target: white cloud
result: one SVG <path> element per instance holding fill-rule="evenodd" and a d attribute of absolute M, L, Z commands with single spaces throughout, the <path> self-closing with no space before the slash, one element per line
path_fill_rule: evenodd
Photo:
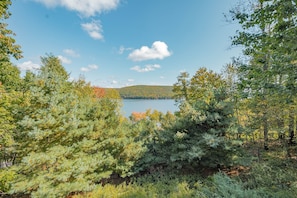
<path fill-rule="evenodd" d="M 98 68 L 98 66 L 94 64 L 90 64 L 92 65 L 88 65 L 87 67 L 82 67 L 80 70 L 83 72 L 88 72 L 92 70 L 97 70 Z"/>
<path fill-rule="evenodd" d="M 125 51 L 129 51 L 133 49 L 131 48 L 125 48 L 124 46 L 120 46 L 119 50 L 118 51 L 119 54 L 123 54 Z"/>
<path fill-rule="evenodd" d="M 90 71 L 90 68 L 84 67 L 83 66 L 80 70 L 83 72 L 87 72 Z"/>
<path fill-rule="evenodd" d="M 153 71 L 160 68 L 161 66 L 157 64 L 153 64 L 155 65 L 146 65 L 146 66 L 142 68 L 139 66 L 135 66 L 129 69 L 139 72 L 148 72 Z"/>
<path fill-rule="evenodd" d="M 79 57 L 80 55 L 78 53 L 71 49 L 64 49 L 63 52 L 67 55 L 73 57 Z"/>
<path fill-rule="evenodd" d="M 126 81 L 130 82 L 134 82 L 136 80 L 133 79 L 129 79 Z"/>
<path fill-rule="evenodd" d="M 58 55 L 59 60 L 64 64 L 71 64 L 71 60 L 61 55 Z"/>
<path fill-rule="evenodd" d="M 104 39 L 102 32 L 103 34 L 102 26 L 100 22 L 101 21 L 93 21 L 89 23 L 87 23 L 81 24 L 81 25 L 84 31 L 85 30 L 89 35 L 89 36 L 96 40 L 103 40 L 103 37 Z"/>
<path fill-rule="evenodd" d="M 112 80 L 112 84 L 118 84 L 118 81 L 114 80 Z"/>
<path fill-rule="evenodd" d="M 22 63 L 21 63 L 18 65 L 17 66 L 19 69 L 24 71 L 31 70 L 29 71 L 35 70 L 40 68 L 40 65 L 32 62 L 33 61 L 27 61 Z"/>
<path fill-rule="evenodd" d="M 93 70 L 99 69 L 98 68 L 98 66 L 94 64 L 92 64 L 87 67 Z"/>
<path fill-rule="evenodd" d="M 122 46 L 120 46 L 119 50 L 119 54 L 123 54 L 123 53 L 125 50 L 126 49 Z"/>
<path fill-rule="evenodd" d="M 75 11 L 87 17 L 94 16 L 103 12 L 111 10 L 116 9 L 120 2 L 120 0 L 34 0 L 34 1 L 42 3 L 49 7 L 54 7 L 59 6 L 64 7 L 69 10 Z"/>
<path fill-rule="evenodd" d="M 139 49 L 134 50 L 134 51 L 129 54 L 128 58 L 134 61 L 140 61 L 156 59 L 163 59 L 171 55 L 172 54 L 168 51 L 168 47 L 166 43 L 164 42 L 159 41 L 155 41 L 150 48 L 147 46 L 143 46 Z"/>

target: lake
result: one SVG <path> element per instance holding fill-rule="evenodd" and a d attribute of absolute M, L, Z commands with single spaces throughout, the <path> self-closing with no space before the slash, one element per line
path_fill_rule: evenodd
<path fill-rule="evenodd" d="M 175 101 L 171 99 L 123 99 L 123 106 L 121 110 L 123 114 L 125 117 L 129 117 L 130 116 L 132 112 L 144 112 L 148 109 L 160 111 L 160 112 L 165 113 L 169 110 L 172 114 L 173 113 L 178 110 L 178 108 L 175 104 Z"/>

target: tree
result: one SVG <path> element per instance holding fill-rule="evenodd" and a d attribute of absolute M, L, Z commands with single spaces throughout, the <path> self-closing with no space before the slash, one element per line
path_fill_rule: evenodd
<path fill-rule="evenodd" d="M 189 97 L 188 88 L 190 83 L 189 80 L 189 73 L 186 72 L 182 72 L 178 77 L 178 79 L 177 83 L 174 84 L 173 89 L 174 94 L 173 98 L 177 101 L 176 102 L 188 101 Z"/>
<path fill-rule="evenodd" d="M 11 30 L 7 29 L 7 25 L 8 24 L 4 23 L 4 20 L 8 19 L 11 14 L 8 10 L 8 9 L 11 4 L 11 0 L 2 0 L 0 3 L 0 63 L 9 61 L 9 57 L 11 54 L 14 58 L 19 59 L 22 57 L 21 53 L 20 46 L 15 44 L 15 39 L 13 38 L 14 34 Z"/>
<path fill-rule="evenodd" d="M 238 132 L 234 121 L 233 107 L 233 103 L 226 92 L 225 83 L 221 76 L 204 68 L 200 68 L 190 80 L 188 73 L 183 73 L 178 77 L 178 81 L 174 86 L 174 94 L 180 105 L 180 109 L 172 119 L 170 115 L 166 115 L 167 119 L 173 120 L 171 123 L 160 121 L 161 126 L 150 133 L 151 139 L 147 144 L 148 150 L 140 162 L 146 166 L 163 166 L 171 168 L 177 168 L 194 169 L 200 166 L 206 166 L 210 167 L 225 166 L 235 163 L 232 159 L 235 155 L 238 148 L 234 145 L 238 145 L 239 141 L 233 141 L 233 137 Z"/>
<path fill-rule="evenodd" d="M 216 73 L 211 70 L 208 71 L 206 68 L 203 67 L 196 71 L 195 75 L 191 78 L 189 90 L 190 94 L 189 95 L 189 101 L 190 103 L 198 99 L 201 99 L 206 101 L 211 99 L 213 97 L 214 91 L 221 88 L 226 86 L 226 84 L 220 75 Z"/>
<path fill-rule="evenodd" d="M 88 191 L 94 188 L 95 184 L 100 182 L 103 178 L 107 178 L 113 173 L 124 176 L 131 173 L 130 169 L 141 153 L 141 146 L 135 141 L 135 137 L 130 134 L 126 126 L 121 123 L 117 111 L 117 103 L 107 99 L 97 99 L 90 85 L 84 82 L 74 83 L 69 82 L 67 73 L 56 57 L 49 56 L 42 58 L 43 65 L 39 73 L 35 76 L 29 91 L 29 100 L 24 108 L 23 116 L 18 123 L 17 130 L 19 136 L 16 140 L 18 144 L 18 160 L 15 166 L 18 173 L 12 187 L 11 193 L 16 193 L 20 192 L 31 195 L 33 197 L 63 197 L 68 195 L 72 192 L 83 191 Z"/>
<path fill-rule="evenodd" d="M 237 162 L 233 160 L 237 154 L 239 142 L 232 139 L 236 130 L 234 132 L 233 125 L 234 121 L 233 112 L 233 105 L 228 99 L 226 92 L 222 89 L 213 90 L 213 97 L 207 101 L 198 98 L 195 102 L 191 103 L 185 102 L 180 106 L 180 110 L 176 119 L 175 122 L 158 133 L 157 140 L 157 144 L 153 148 L 159 164 L 164 164 L 171 168 L 176 168 L 195 169 L 201 166 L 211 167 L 230 166 Z M 151 149 L 148 153 L 152 153 Z"/>
<path fill-rule="evenodd" d="M 190 78 L 189 79 L 189 75 L 187 72 L 183 72 L 177 77 L 178 81 L 178 82 L 174 84 L 173 91 L 175 100 L 180 103 L 184 102 L 185 101 L 190 103 L 194 103 L 197 99 L 208 100 L 213 97 L 213 91 L 222 87 L 226 86 L 226 84 L 220 75 L 216 73 L 211 70 L 208 70 L 204 67 L 203 67 L 196 71 L 195 75 Z"/>
<path fill-rule="evenodd" d="M 0 61 L 0 82 L 4 87 L 7 91 L 18 90 L 20 89 L 21 85 L 21 83 L 20 72 L 18 68 L 8 61 Z"/>
<path fill-rule="evenodd" d="M 250 107 L 254 113 L 254 121 L 262 121 L 258 128 L 262 128 L 264 137 L 264 148 L 268 150 L 268 135 L 271 118 L 276 116 L 273 110 L 278 109 L 282 106 L 288 107 L 288 104 L 293 104 L 292 100 L 287 103 L 283 97 L 278 97 L 278 103 L 272 98 L 278 95 L 286 95 L 290 98 L 295 93 L 288 89 L 290 82 L 295 82 L 296 67 L 293 66 L 296 59 L 296 54 L 294 51 L 296 44 L 296 21 L 292 20 L 296 17 L 296 2 L 289 0 L 254 0 L 248 5 L 244 5 L 241 10 L 239 6 L 231 11 L 232 20 L 238 21 L 242 28 L 233 39 L 233 45 L 240 45 L 244 47 L 244 53 L 249 59 L 246 63 L 242 63 L 238 68 L 239 74 L 239 86 L 244 96 L 250 101 Z M 294 123 L 294 116 L 291 116 L 289 123 Z M 279 118 L 279 123 L 283 123 L 282 122 Z"/>
<path fill-rule="evenodd" d="M 2 85 L 0 85 L 0 151 L 1 149 L 0 156 L 0 168 L 2 168 L 2 164 L 3 165 L 7 167 L 11 165 L 12 153 L 12 148 L 15 144 L 14 139 L 14 133 L 13 133 L 16 126 L 15 126 L 11 108 L 12 108 L 13 99 L 11 98 L 11 94 L 7 93 L 4 89 Z"/>
<path fill-rule="evenodd" d="M 8 19 L 10 15 L 8 9 L 11 4 L 11 0 L 4 0 L 0 2 L 0 83 L 4 85 L 5 89 L 9 90 L 13 89 L 14 90 L 20 86 L 20 71 L 14 66 L 10 63 L 10 56 L 12 55 L 14 58 L 19 59 L 22 57 L 21 53 L 20 46 L 15 44 L 15 39 L 13 38 L 14 34 L 11 30 L 7 29 L 7 24 L 3 21 Z"/>
<path fill-rule="evenodd" d="M 289 109 L 289 123 L 288 127 L 290 140 L 289 141 L 290 145 L 294 143 L 294 118 L 297 124 L 296 113 L 297 109 L 296 106 L 297 104 L 295 99 L 297 94 L 297 52 L 296 54 L 297 44 L 297 21 L 296 23 L 297 12 L 296 1 L 288 0 L 274 0 L 275 12 L 276 15 L 275 26 L 273 30 L 273 34 L 276 41 L 273 46 L 278 52 L 274 56 L 274 58 L 277 62 L 275 69 L 279 74 L 279 78 L 282 82 L 282 90 L 287 90 L 282 92 L 283 95 L 286 95 L 287 99 L 287 105 Z"/>

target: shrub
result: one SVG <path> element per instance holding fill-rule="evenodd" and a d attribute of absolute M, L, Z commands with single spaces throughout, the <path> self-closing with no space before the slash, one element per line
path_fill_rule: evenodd
<path fill-rule="evenodd" d="M 0 192 L 4 192 L 5 193 L 9 191 L 11 186 L 11 182 L 15 179 L 16 175 L 16 172 L 14 170 L 7 168 L 3 168 L 5 169 L 0 169 Z"/>
<path fill-rule="evenodd" d="M 239 198 L 248 198 L 250 197 L 255 198 L 260 197 L 258 198 L 269 197 L 265 193 L 260 190 L 254 189 L 248 189 L 244 188 L 242 182 L 232 179 L 225 174 L 221 173 L 216 174 L 210 178 L 209 184 L 205 186 L 202 188 L 202 192 L 208 197 L 218 197 Z"/>

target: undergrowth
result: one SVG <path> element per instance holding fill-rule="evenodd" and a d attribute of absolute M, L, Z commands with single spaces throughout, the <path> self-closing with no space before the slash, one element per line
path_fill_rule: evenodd
<path fill-rule="evenodd" d="M 124 183 L 117 185 L 107 184 L 103 186 L 99 185 L 91 192 L 77 194 L 72 198 L 81 198 L 85 197 L 94 198 L 106 197 L 119 198 L 133 198 L 131 197 L 148 198 L 160 197 L 169 198 L 178 198 L 197 197 L 206 198 L 210 197 L 217 198 L 225 197 L 236 198 L 283 198 L 281 197 L 291 198 L 296 197 L 297 191 L 297 160 L 293 157 L 288 158 L 282 148 L 279 148 L 265 152 L 261 149 L 261 160 L 254 158 L 254 161 L 245 170 L 234 175 L 230 174 L 233 171 L 220 171 L 206 177 L 201 175 L 201 169 L 188 174 L 182 173 L 178 174 L 176 171 L 166 172 L 162 171 L 130 179 L 129 183 Z"/>

